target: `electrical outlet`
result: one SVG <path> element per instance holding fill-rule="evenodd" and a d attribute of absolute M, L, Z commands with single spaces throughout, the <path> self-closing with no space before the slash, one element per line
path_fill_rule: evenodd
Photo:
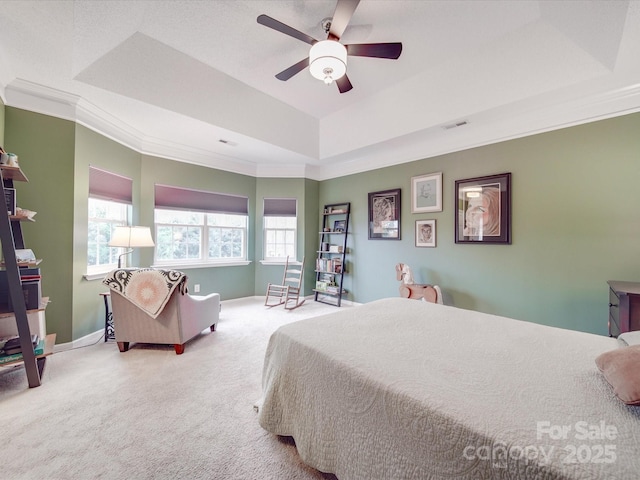
<path fill-rule="evenodd" d="M 194 293 L 199 293 L 200 291 L 200 284 L 195 284 L 194 287 Z"/>

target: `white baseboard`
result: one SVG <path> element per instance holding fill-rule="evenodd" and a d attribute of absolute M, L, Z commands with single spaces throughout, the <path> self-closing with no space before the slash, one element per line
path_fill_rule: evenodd
<path fill-rule="evenodd" d="M 71 342 L 56 344 L 54 348 L 54 353 L 71 350 L 77 348 L 93 345 L 101 341 L 104 341 L 104 328 L 84 336 Z"/>

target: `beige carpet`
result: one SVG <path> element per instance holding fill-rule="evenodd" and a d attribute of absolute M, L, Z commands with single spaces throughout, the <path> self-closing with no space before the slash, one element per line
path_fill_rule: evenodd
<path fill-rule="evenodd" d="M 12 479 L 336 479 L 333 475 L 323 474 L 302 464 L 291 440 L 279 438 L 265 431 L 259 426 L 253 404 L 261 396 L 261 375 L 264 352 L 270 335 L 278 326 L 305 318 L 337 311 L 336 307 L 310 301 L 293 311 L 264 307 L 260 297 L 224 302 L 217 332 L 203 334 L 187 344 L 184 355 L 177 356 L 171 346 L 134 346 L 127 353 L 120 353 L 115 343 L 110 342 L 55 354 L 49 357 L 41 387 L 28 389 L 24 367 L 0 369 L 0 425 L 3 441 L 0 450 L 0 478 Z"/>

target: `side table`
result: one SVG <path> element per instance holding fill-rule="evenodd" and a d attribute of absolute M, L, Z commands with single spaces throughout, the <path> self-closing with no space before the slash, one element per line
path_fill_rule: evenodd
<path fill-rule="evenodd" d="M 113 313 L 110 308 L 109 301 L 110 296 L 110 292 L 103 292 L 99 294 L 103 297 L 105 306 L 105 329 L 104 338 L 106 343 L 109 340 L 115 340 L 115 332 L 113 320 Z"/>
<path fill-rule="evenodd" d="M 640 330 L 640 282 L 616 281 L 608 281 L 609 289 L 609 335 L 615 337 L 622 333 Z"/>

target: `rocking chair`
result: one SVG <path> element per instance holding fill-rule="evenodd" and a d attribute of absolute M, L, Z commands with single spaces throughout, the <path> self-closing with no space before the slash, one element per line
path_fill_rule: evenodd
<path fill-rule="evenodd" d="M 273 307 L 284 304 L 284 308 L 290 310 L 296 308 L 304 303 L 304 297 L 300 302 L 300 292 L 303 275 L 304 265 L 304 257 L 300 266 L 289 264 L 289 257 L 287 256 L 282 284 L 268 284 L 265 302 L 265 306 Z M 276 303 L 269 303 L 275 299 Z"/>

